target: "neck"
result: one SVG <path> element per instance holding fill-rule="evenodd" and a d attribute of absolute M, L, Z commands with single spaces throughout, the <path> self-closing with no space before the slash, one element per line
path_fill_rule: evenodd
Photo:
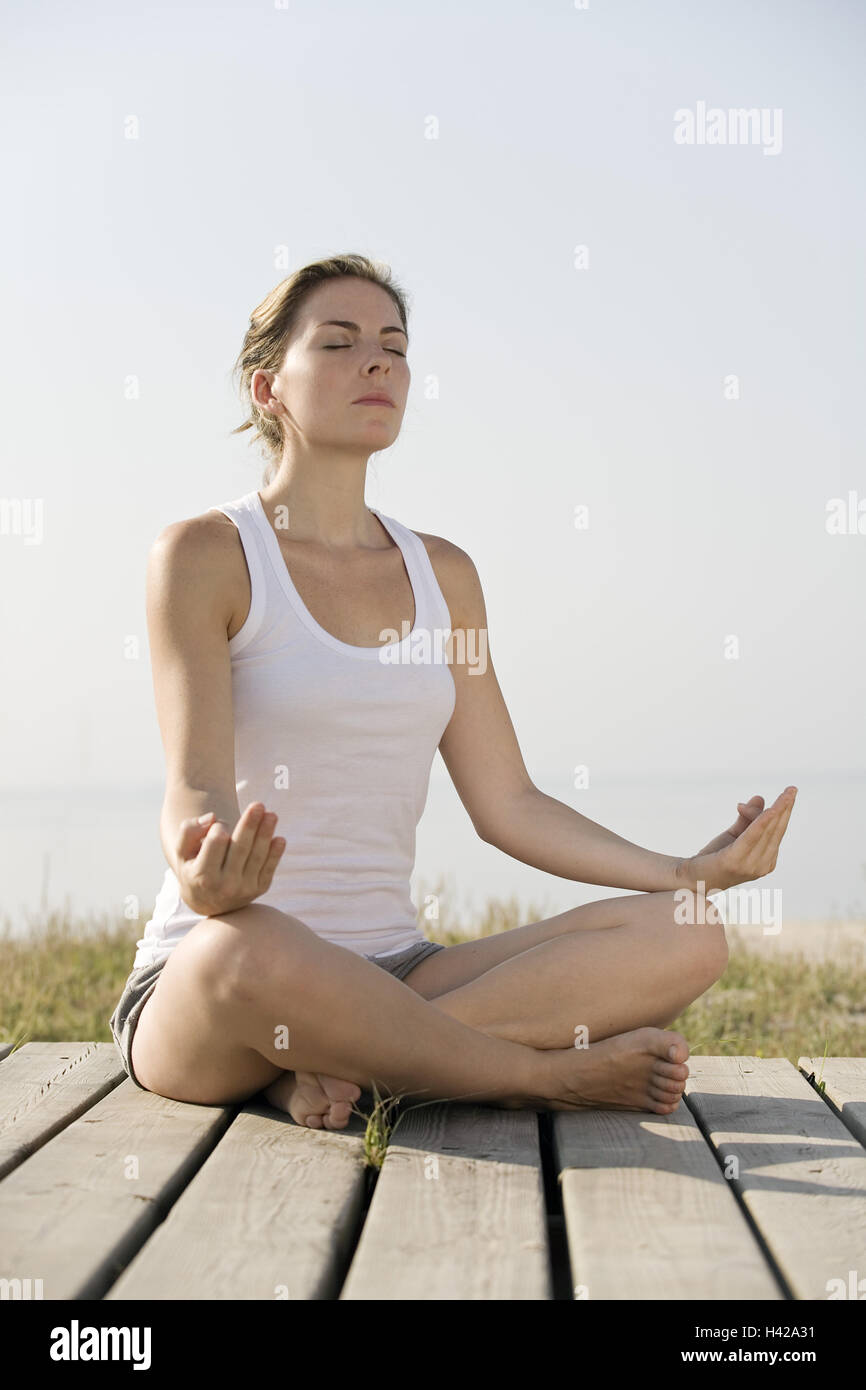
<path fill-rule="evenodd" d="M 381 545 L 382 527 L 365 504 L 364 491 L 367 458 L 331 456 L 327 460 L 291 459 L 283 457 L 276 475 L 259 493 L 266 512 L 279 535 L 298 541 L 312 542 L 333 550 L 345 550 Z"/>

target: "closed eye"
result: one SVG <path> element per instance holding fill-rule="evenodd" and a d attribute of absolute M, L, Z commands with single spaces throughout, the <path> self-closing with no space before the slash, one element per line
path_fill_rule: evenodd
<path fill-rule="evenodd" d="M 342 348 L 348 348 L 352 346 L 351 344 L 343 344 L 339 345 L 324 345 L 324 350 L 338 350 Z M 405 358 L 406 354 L 396 349 L 387 349 L 387 350 Z"/>

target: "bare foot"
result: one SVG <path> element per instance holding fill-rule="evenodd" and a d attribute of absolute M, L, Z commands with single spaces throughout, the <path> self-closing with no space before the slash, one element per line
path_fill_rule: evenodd
<path fill-rule="evenodd" d="M 686 1062 L 690 1050 L 686 1041 L 679 1032 L 648 1026 L 598 1041 L 585 1049 L 573 1048 L 552 1051 L 550 1055 L 554 1072 L 553 1089 L 548 1104 L 551 1110 L 571 1110 L 585 1108 L 605 1108 L 648 1111 L 668 1115 L 678 1107 L 689 1072 Z M 674 1059 L 669 1055 L 671 1047 L 675 1049 Z"/>
<path fill-rule="evenodd" d="M 312 1128 L 333 1130 L 345 1128 L 352 1112 L 352 1104 L 361 1096 L 361 1088 L 354 1083 L 319 1074 L 286 1071 L 264 1090 L 263 1094 L 274 1107 L 290 1114 L 296 1123 Z"/>

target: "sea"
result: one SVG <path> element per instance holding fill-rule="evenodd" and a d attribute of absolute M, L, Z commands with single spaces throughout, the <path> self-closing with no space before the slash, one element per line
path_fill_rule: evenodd
<path fill-rule="evenodd" d="M 788 783 L 798 786 L 798 798 L 773 872 L 751 886 L 781 896 L 786 919 L 823 923 L 866 919 L 866 773 L 829 772 L 804 775 L 765 774 L 662 777 L 610 776 L 579 790 L 561 777 L 532 773 L 539 789 L 637 845 L 669 855 L 691 855 L 735 820 L 737 801 L 759 792 L 769 805 Z M 25 935 L 53 909 L 83 921 L 98 919 L 129 921 L 131 938 L 140 934 L 153 908 L 166 866 L 158 832 L 163 787 L 153 786 L 72 786 L 9 789 L 0 794 L 0 916 L 9 935 Z M 426 806 L 417 832 L 415 869 L 410 886 L 422 928 L 445 920 L 470 932 L 491 899 L 516 904 L 519 924 L 550 916 L 577 905 L 638 890 L 584 883 L 526 864 L 479 839 L 446 771 L 435 759 Z"/>

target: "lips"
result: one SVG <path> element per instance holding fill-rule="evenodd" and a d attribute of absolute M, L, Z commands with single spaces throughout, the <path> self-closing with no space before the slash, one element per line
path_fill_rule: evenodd
<path fill-rule="evenodd" d="M 357 404 L 379 404 L 393 407 L 393 401 L 389 398 L 378 394 L 358 399 L 354 403 Z"/>

